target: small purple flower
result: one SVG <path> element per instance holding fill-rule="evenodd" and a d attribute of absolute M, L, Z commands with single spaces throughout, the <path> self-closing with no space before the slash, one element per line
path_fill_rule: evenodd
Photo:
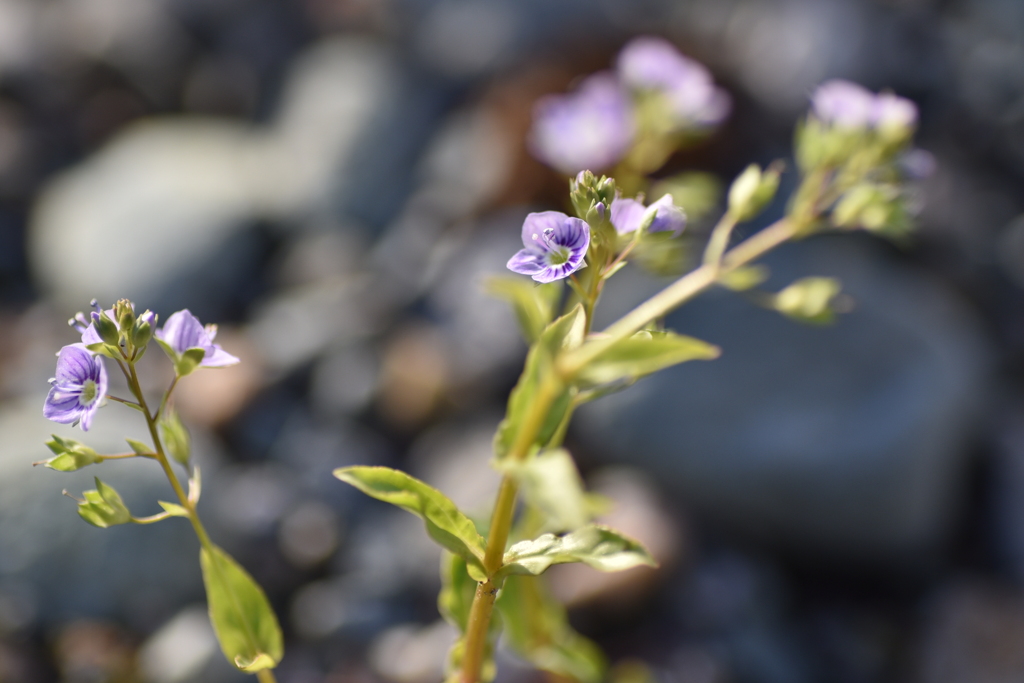
<path fill-rule="evenodd" d="M 629 234 L 638 229 L 642 222 L 645 214 L 651 207 L 657 207 L 654 219 L 648 228 L 648 232 L 666 232 L 670 231 L 677 235 L 683 231 L 686 223 L 685 212 L 679 207 L 675 205 L 670 194 L 666 194 L 647 208 L 638 200 L 623 198 L 616 198 L 611 204 L 611 222 L 619 234 Z"/>
<path fill-rule="evenodd" d="M 51 388 L 45 401 L 43 411 L 44 416 L 53 421 L 64 424 L 80 424 L 84 432 L 89 430 L 94 415 L 107 391 L 108 379 L 101 357 L 93 354 L 87 350 L 83 344 L 71 344 L 63 347 L 58 355 L 55 377 L 50 380 Z"/>
<path fill-rule="evenodd" d="M 873 93 L 859 85 L 850 81 L 835 79 L 826 82 L 819 86 L 812 96 L 812 107 L 815 115 L 824 122 L 845 128 L 855 129 L 867 127 L 873 123 L 876 115 L 876 99 Z"/>
<path fill-rule="evenodd" d="M 163 327 L 155 332 L 155 337 L 163 343 L 165 350 L 169 349 L 177 356 L 194 347 L 205 351 L 200 367 L 222 367 L 238 363 L 239 359 L 223 350 L 220 345 L 212 343 L 217 331 L 217 325 L 203 326 L 200 322 L 187 308 L 173 314 L 168 318 Z"/>
<path fill-rule="evenodd" d="M 722 89 L 715 87 L 711 74 L 703 65 L 683 55 L 669 42 L 660 38 L 646 36 L 634 39 L 621 50 L 617 62 L 617 70 L 623 81 L 634 89 L 659 91 L 665 94 L 680 125 L 703 127 L 717 125 L 727 116 L 731 108 L 730 98 Z"/>
<path fill-rule="evenodd" d="M 522 237 L 525 248 L 519 251 L 509 261 L 506 267 L 517 273 L 531 276 L 536 281 L 546 283 L 564 278 L 585 266 L 584 260 L 590 241 L 589 227 L 586 222 L 556 211 L 548 211 L 527 214 L 522 231 Z"/>
<path fill-rule="evenodd" d="M 84 345 L 90 345 L 104 342 L 95 328 L 95 321 L 103 311 L 95 298 L 90 302 L 90 306 L 94 309 L 87 318 L 80 312 L 68 321 L 69 325 L 75 329 L 82 335 L 81 340 Z M 112 308 L 104 312 L 112 321 L 116 321 L 114 309 Z"/>
<path fill-rule="evenodd" d="M 634 135 L 634 124 L 630 99 L 614 75 L 608 72 L 601 72 L 584 79 L 573 92 L 563 95 L 550 95 L 538 100 L 534 108 L 533 124 L 528 141 L 529 150 L 537 159 L 570 176 L 587 169 L 597 171 L 611 167 L 624 156 L 632 143 Z"/>

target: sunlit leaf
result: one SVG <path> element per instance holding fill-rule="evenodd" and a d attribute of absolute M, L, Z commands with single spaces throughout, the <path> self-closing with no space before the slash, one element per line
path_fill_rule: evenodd
<path fill-rule="evenodd" d="M 188 465 L 191 451 L 191 442 L 190 435 L 176 412 L 171 406 L 167 406 L 161 416 L 159 423 L 159 429 L 166 451 L 174 460 L 183 465 Z"/>
<path fill-rule="evenodd" d="M 443 547 L 465 559 L 471 571 L 478 580 L 483 578 L 483 560 L 485 549 L 485 541 L 477 531 L 473 522 L 445 495 L 426 484 L 400 471 L 384 467 L 353 466 L 334 470 L 334 476 L 376 499 L 395 505 L 415 514 L 424 520 L 428 535 Z"/>
<path fill-rule="evenodd" d="M 657 566 L 656 562 L 639 542 L 629 538 L 618 532 L 602 525 L 589 525 L 571 533 L 560 536 L 545 534 L 533 540 L 516 543 L 506 552 L 499 575 L 520 574 L 540 575 L 553 564 L 573 563 L 580 562 L 605 572 L 620 571 L 641 565 Z"/>
<path fill-rule="evenodd" d="M 95 478 L 97 489 L 83 492 L 84 500 L 79 502 L 78 513 L 86 522 L 101 528 L 127 523 L 131 521 L 131 515 L 119 494 L 114 489 L 97 478 Z"/>
<path fill-rule="evenodd" d="M 86 466 L 102 462 L 102 457 L 91 448 L 75 440 L 63 438 L 53 434 L 51 441 L 45 443 L 56 456 L 50 459 L 33 463 L 35 465 L 43 465 L 51 469 L 64 472 L 75 471 Z"/>
<path fill-rule="evenodd" d="M 223 652 L 227 659 L 238 668 L 249 673 L 275 667 L 283 655 L 283 637 L 276 617 L 264 592 L 250 575 L 220 548 L 213 546 L 212 552 L 201 549 L 200 560 L 209 608 L 209 615 Z"/>
<path fill-rule="evenodd" d="M 715 359 L 721 354 L 718 347 L 694 338 L 667 332 L 654 335 L 639 333 L 635 336 L 620 341 L 598 356 L 578 373 L 577 379 L 581 384 L 600 385 L 623 379 L 637 378 L 686 361 Z"/>

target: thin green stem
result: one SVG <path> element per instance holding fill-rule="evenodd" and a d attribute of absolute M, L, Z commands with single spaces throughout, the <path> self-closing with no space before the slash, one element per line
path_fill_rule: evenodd
<path fill-rule="evenodd" d="M 719 266 L 705 264 L 687 274 L 635 308 L 606 329 L 601 336 L 566 354 L 559 362 L 559 368 L 562 375 L 569 378 L 617 342 L 635 333 L 651 322 L 665 315 L 713 285 L 721 274 L 751 262 L 798 234 L 801 224 L 784 218 L 752 236 L 724 255 Z"/>
<path fill-rule="evenodd" d="M 256 675 L 259 683 L 276 683 L 276 678 L 274 674 L 272 669 L 263 669 L 258 671 Z"/>
<path fill-rule="evenodd" d="M 155 453 L 133 453 L 106 455 L 100 455 L 101 461 L 126 459 L 138 457 L 155 458 Z"/>
<path fill-rule="evenodd" d="M 176 372 L 175 375 L 171 382 L 169 387 L 165 393 L 157 410 L 155 417 L 158 421 L 166 409 L 166 406 L 175 388 L 179 378 Z"/>
<path fill-rule="evenodd" d="M 706 265 L 719 265 L 723 256 L 727 249 L 730 236 L 737 223 L 737 221 L 730 211 L 727 211 L 721 218 L 713 229 L 704 253 L 703 262 Z"/>

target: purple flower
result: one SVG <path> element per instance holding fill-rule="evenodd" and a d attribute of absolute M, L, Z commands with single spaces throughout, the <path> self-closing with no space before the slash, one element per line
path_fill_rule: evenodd
<path fill-rule="evenodd" d="M 876 96 L 873 114 L 873 123 L 877 128 L 908 129 L 914 127 L 917 121 L 917 106 L 908 99 L 897 96 L 893 93 L 883 92 Z"/>
<path fill-rule="evenodd" d="M 90 345 L 104 342 L 95 328 L 95 321 L 103 311 L 95 298 L 90 302 L 90 306 L 94 309 L 87 318 L 80 312 L 68 321 L 69 325 L 75 329 L 82 335 L 81 340 L 83 344 Z M 105 312 L 108 318 L 116 322 L 115 311 L 111 308 Z"/>
<path fill-rule="evenodd" d="M 166 351 L 176 359 L 190 349 L 201 348 L 205 353 L 199 365 L 205 367 L 222 367 L 238 363 L 239 359 L 223 350 L 221 346 L 213 343 L 217 330 L 216 325 L 203 326 L 200 322 L 187 308 L 173 314 L 168 318 L 163 327 L 155 332 L 156 337 Z"/>
<path fill-rule="evenodd" d="M 875 118 L 876 102 L 874 94 L 857 84 L 849 81 L 836 79 L 828 81 L 819 86 L 812 96 L 812 107 L 815 115 L 824 122 L 845 128 L 865 128 L 872 124 Z"/>
<path fill-rule="evenodd" d="M 654 219 L 648 228 L 648 232 L 657 232 L 670 231 L 678 235 L 685 228 L 686 218 L 684 211 L 679 207 L 675 205 L 670 194 L 666 194 L 647 208 L 638 200 L 618 197 L 611 204 L 611 222 L 619 234 L 630 234 L 640 227 L 646 212 L 652 207 L 656 207 Z"/>
<path fill-rule="evenodd" d="M 538 159 L 558 170 L 570 175 L 589 169 L 597 171 L 612 166 L 626 154 L 634 138 L 634 124 L 630 99 L 612 73 L 602 72 L 584 79 L 574 92 L 563 95 L 550 95 L 538 100 L 534 108 L 533 124 L 528 141 L 530 151 Z"/>
<path fill-rule="evenodd" d="M 532 276 L 537 282 L 546 283 L 567 277 L 584 266 L 584 260 L 590 241 L 589 227 L 586 222 L 556 211 L 529 213 L 523 224 L 522 237 L 525 248 L 519 251 L 509 260 L 507 267 L 514 272 Z"/>
<path fill-rule="evenodd" d="M 45 417 L 56 422 L 66 424 L 80 424 L 84 432 L 89 430 L 94 415 L 107 391 L 108 379 L 101 357 L 93 354 L 87 350 L 83 344 L 71 344 L 63 347 L 58 355 L 55 377 L 50 380 L 51 388 L 45 401 L 43 411 Z"/>
<path fill-rule="evenodd" d="M 680 125 L 704 127 L 718 124 L 727 116 L 731 108 L 731 102 L 726 92 L 715 86 L 711 74 L 703 65 L 683 55 L 670 43 L 663 39 L 649 36 L 634 39 L 620 51 L 617 61 L 617 70 L 623 81 L 634 89 L 659 91 L 665 94 Z"/>

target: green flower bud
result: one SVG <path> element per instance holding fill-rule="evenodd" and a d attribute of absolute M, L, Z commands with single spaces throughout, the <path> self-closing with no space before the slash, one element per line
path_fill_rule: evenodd
<path fill-rule="evenodd" d="M 77 441 L 70 439 L 65 439 L 56 435 L 52 435 L 52 440 L 46 443 L 47 447 L 54 453 L 55 457 L 32 464 L 41 465 L 59 471 L 68 472 L 75 471 L 89 465 L 102 462 L 102 457 L 97 454 L 95 450 Z"/>
<path fill-rule="evenodd" d="M 132 303 L 126 299 L 121 299 L 116 302 L 114 308 L 114 313 L 120 330 L 126 334 L 130 333 L 135 321 L 135 317 Z"/>
<path fill-rule="evenodd" d="M 96 478 L 97 489 L 83 492 L 84 500 L 79 501 L 78 514 L 87 522 L 101 528 L 127 523 L 131 521 L 131 515 L 120 496 L 113 488 Z"/>
<path fill-rule="evenodd" d="M 799 279 L 774 296 L 774 308 L 789 317 L 805 322 L 822 324 L 832 322 L 835 316 L 834 302 L 841 290 L 840 283 L 835 278 L 815 277 Z"/>
<path fill-rule="evenodd" d="M 117 325 L 107 315 L 105 311 L 98 313 L 93 313 L 93 322 L 96 331 L 104 343 L 114 346 L 118 346 L 120 339 L 120 334 Z"/>

